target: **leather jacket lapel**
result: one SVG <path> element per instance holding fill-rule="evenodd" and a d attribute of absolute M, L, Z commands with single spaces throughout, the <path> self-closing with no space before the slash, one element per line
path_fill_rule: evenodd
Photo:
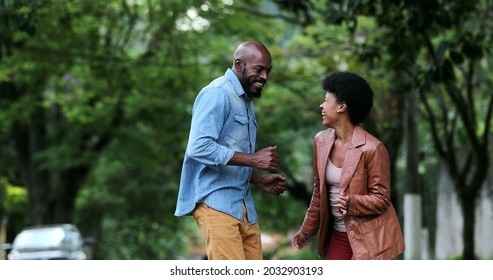
<path fill-rule="evenodd" d="M 317 163 L 319 176 L 321 185 L 325 185 L 326 184 L 321 182 L 325 182 L 326 170 L 328 162 L 328 158 L 332 147 L 335 140 L 335 135 L 332 131 L 332 133 L 328 133 L 324 135 L 323 139 L 324 140 L 320 142 L 318 148 L 317 146 L 318 152 Z"/>
<path fill-rule="evenodd" d="M 341 180 L 340 184 L 341 188 L 341 193 L 347 193 L 347 189 L 349 185 L 349 183 L 352 177 L 355 172 L 361 157 L 363 151 L 352 148 L 346 152 L 345 160 L 344 163 L 341 176 Z"/>
<path fill-rule="evenodd" d="M 347 193 L 347 189 L 350 181 L 352 177 L 355 172 L 363 152 L 358 147 L 365 144 L 365 134 L 362 128 L 359 125 L 354 128 L 352 139 L 352 145 L 346 153 L 342 172 L 340 185 L 341 187 L 341 193 Z"/>

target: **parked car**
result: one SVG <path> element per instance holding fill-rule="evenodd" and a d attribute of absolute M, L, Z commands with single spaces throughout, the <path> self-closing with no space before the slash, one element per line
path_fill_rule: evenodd
<path fill-rule="evenodd" d="M 89 259 L 86 250 L 88 245 L 92 245 L 91 239 L 83 239 L 80 233 L 76 226 L 69 224 L 57 224 L 55 225 L 48 225 L 29 227 L 22 230 L 15 238 L 12 244 L 6 246 L 10 251 L 8 255 L 8 260 L 60 260 L 64 259 L 69 260 L 82 260 Z"/>

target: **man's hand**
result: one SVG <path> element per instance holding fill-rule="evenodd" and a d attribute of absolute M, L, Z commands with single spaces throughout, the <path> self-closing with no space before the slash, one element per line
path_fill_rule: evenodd
<path fill-rule="evenodd" d="M 257 182 L 257 186 L 264 191 L 268 193 L 275 194 L 273 195 L 278 196 L 285 192 L 286 190 L 287 185 L 286 178 L 279 174 L 269 174 L 261 176 L 261 179 Z"/>
<path fill-rule="evenodd" d="M 279 155 L 275 152 L 273 151 L 278 147 L 276 146 L 270 146 L 256 152 L 253 154 L 251 154 L 248 160 L 249 164 L 248 165 L 261 170 L 276 170 L 279 164 Z"/>

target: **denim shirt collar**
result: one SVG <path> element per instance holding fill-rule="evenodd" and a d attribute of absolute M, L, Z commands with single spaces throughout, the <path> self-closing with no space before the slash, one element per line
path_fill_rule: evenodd
<path fill-rule="evenodd" d="M 225 73 L 225 75 L 231 83 L 233 86 L 234 90 L 236 94 L 244 99 L 248 102 L 253 101 L 253 98 L 251 98 L 246 94 L 244 89 L 235 73 L 230 69 L 232 68 L 228 68 Z"/>

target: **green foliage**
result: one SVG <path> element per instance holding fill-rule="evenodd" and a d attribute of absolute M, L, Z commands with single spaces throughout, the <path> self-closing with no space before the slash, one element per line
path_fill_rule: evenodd
<path fill-rule="evenodd" d="M 15 233 L 19 231 L 24 227 L 27 226 L 28 200 L 28 195 L 27 190 L 23 187 L 18 186 L 14 186 L 9 183 L 4 178 L 0 178 L 0 197 L 2 209 L 3 210 L 0 214 L 0 218 L 7 218 L 10 231 Z"/>
<path fill-rule="evenodd" d="M 25 188 L 16 186 L 6 186 L 6 195 L 4 203 L 5 209 L 7 214 L 18 215 L 25 215 L 26 209 L 28 202 L 27 192 Z"/>
<path fill-rule="evenodd" d="M 367 124 L 389 147 L 396 160 L 401 146 L 403 96 L 419 86 L 437 99 L 429 103 L 431 111 L 446 108 L 443 121 L 453 121 L 461 111 L 447 106 L 453 100 L 446 95 L 448 88 L 435 85 L 444 82 L 463 82 L 468 63 L 482 60 L 475 70 L 478 100 L 491 98 L 488 89 L 492 84 L 489 53 L 491 24 L 474 15 L 485 15 L 468 1 L 403 2 L 399 5 L 384 5 L 379 1 L 332 1 L 330 6 L 324 1 L 200 1 L 196 0 L 178 1 L 66 1 L 0 1 L 0 176 L 27 188 L 32 200 L 24 202 L 37 222 L 50 222 L 60 218 L 76 223 L 84 235 L 96 238 L 95 257 L 102 259 L 174 259 L 187 257 L 192 247 L 200 246 L 200 236 L 192 220 L 173 216 L 184 151 L 187 143 L 192 104 L 197 92 L 212 79 L 222 74 L 232 63 L 232 53 L 239 42 L 252 39 L 264 40 L 273 55 L 273 68 L 270 79 L 261 99 L 255 101 L 258 122 L 257 149 L 276 144 L 281 158 L 280 172 L 288 177 L 289 191 L 277 199 L 252 187 L 263 231 L 288 233 L 294 231 L 302 220 L 311 193 L 312 177 L 311 162 L 313 137 L 322 128 L 319 107 L 324 95 L 320 83 L 326 73 L 338 70 L 348 70 L 363 73 L 377 93 L 371 122 Z M 493 130 L 485 120 L 489 106 L 478 102 L 472 104 L 477 123 L 473 130 L 478 136 Z M 430 143 L 432 139 L 426 135 L 420 148 L 427 169 L 436 163 Z M 291 257 L 309 259 L 312 252 L 305 250 Z M 427 54 L 422 47 L 430 43 L 434 51 Z M 426 60 L 436 53 L 436 64 Z M 428 127 L 420 123 L 420 129 L 427 131 Z M 430 37 L 429 41 L 422 41 L 424 34 Z M 451 122 L 442 127 L 454 127 Z M 432 7 L 439 2 L 441 9 Z M 7 209 L 5 197 L 2 205 Z"/>

